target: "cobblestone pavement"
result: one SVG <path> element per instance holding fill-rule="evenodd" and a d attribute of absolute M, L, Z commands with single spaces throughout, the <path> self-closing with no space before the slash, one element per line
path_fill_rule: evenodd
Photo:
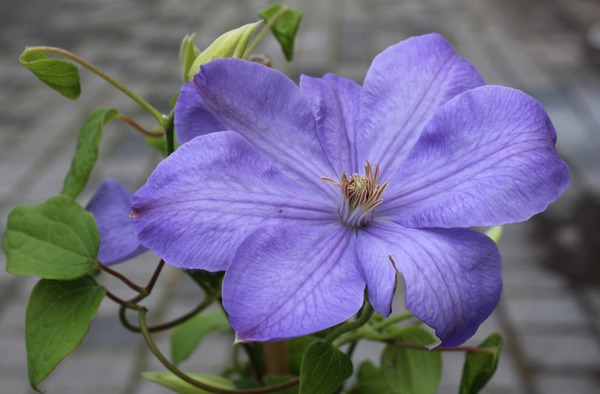
<path fill-rule="evenodd" d="M 319 76 L 328 71 L 361 81 L 373 56 L 387 46 L 412 35 L 436 31 L 451 39 L 458 52 L 473 62 L 490 83 L 519 87 L 540 100 L 547 108 L 559 132 L 558 148 L 571 165 L 573 180 L 569 191 L 550 211 L 525 224 L 507 226 L 501 248 L 505 263 L 505 293 L 497 310 L 481 328 L 472 344 L 494 331 L 502 332 L 507 342 L 497 374 L 485 392 L 526 394 L 597 393 L 600 386 L 600 277 L 597 265 L 600 181 L 600 62 L 585 45 L 585 31 L 600 18 L 600 2 L 589 0 L 403 0 L 310 0 L 286 2 L 306 12 L 297 45 L 297 61 L 288 65 L 280 58 L 276 44 L 269 38 L 260 49 L 273 55 L 275 65 L 294 77 L 301 73 Z M 88 1 L 79 0 L 25 1 L 3 0 L 0 5 L 0 229 L 5 227 L 7 214 L 15 205 L 40 203 L 58 191 L 73 152 L 76 133 L 87 112 L 97 106 L 112 106 L 150 126 L 153 122 L 125 97 L 107 86 L 104 82 L 82 69 L 83 96 L 74 104 L 45 87 L 17 63 L 18 55 L 26 45 L 56 45 L 77 53 L 125 83 L 162 110 L 179 85 L 178 48 L 182 35 L 195 31 L 201 48 L 224 31 L 258 19 L 255 12 L 269 5 L 267 1 L 118 0 Z M 42 385 L 50 393 L 166 393 L 160 386 L 140 380 L 140 371 L 163 369 L 147 353 L 140 337 L 123 329 L 117 322 L 115 305 L 105 301 L 83 345 L 64 361 Z M 0 274 L 0 392 L 11 394 L 28 393 L 23 325 L 27 297 L 37 279 Z M 116 178 L 132 190 L 141 185 L 158 158 L 140 137 L 119 124 L 107 126 L 99 163 L 90 185 L 80 199 L 84 203 L 104 176 Z M 166 311 L 159 319 L 188 310 L 198 299 L 198 291 L 175 270 L 167 270 L 150 302 L 151 311 L 161 308 Z M 218 374 L 228 357 L 224 351 L 231 339 L 214 334 L 184 368 Z M 445 354 L 445 368 L 440 393 L 457 392 L 463 355 Z M 147 280 L 157 259 L 147 254 L 118 268 L 141 283 Z M 105 284 L 122 296 L 129 296 L 121 284 L 109 281 Z M 376 347 L 360 346 L 362 357 L 376 357 Z M 159 345 L 166 351 L 169 337 L 158 336 Z"/>

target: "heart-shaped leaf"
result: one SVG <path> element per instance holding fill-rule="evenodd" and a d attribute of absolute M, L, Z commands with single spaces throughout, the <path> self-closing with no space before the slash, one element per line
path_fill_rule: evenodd
<path fill-rule="evenodd" d="M 99 306 L 105 294 L 105 289 L 97 284 L 93 278 L 88 276 L 75 280 L 65 281 L 41 279 L 32 291 L 27 308 L 25 334 L 28 363 L 29 380 L 32 387 L 37 390 L 37 385 L 70 353 L 79 345 L 87 333 L 91 320 L 96 314 Z"/>
<path fill-rule="evenodd" d="M 7 228 L 3 240 L 3 248 L 7 257 L 7 271 L 14 274 L 35 275 L 48 279 L 74 279 L 88 274 L 95 266 L 99 245 L 99 236 L 93 216 L 72 199 L 66 196 L 56 196 L 41 204 L 32 206 L 20 206 L 16 208 L 9 214 Z"/>
<path fill-rule="evenodd" d="M 301 365 L 299 394 L 329 394 L 334 393 L 341 384 L 352 375 L 353 370 L 352 361 L 347 355 L 328 343 L 321 341 L 317 341 L 308 347 L 305 353 Z"/>

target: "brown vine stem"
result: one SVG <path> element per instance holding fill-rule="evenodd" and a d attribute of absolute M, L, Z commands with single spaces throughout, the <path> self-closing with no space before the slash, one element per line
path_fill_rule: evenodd
<path fill-rule="evenodd" d="M 146 289 L 142 287 L 135 284 L 122 274 L 114 270 L 98 261 L 96 261 L 96 265 L 103 271 L 119 279 L 129 287 L 135 291 L 141 294 L 147 295 Z"/>
<path fill-rule="evenodd" d="M 295 386 L 299 384 L 299 379 L 297 378 L 281 384 L 261 388 L 241 390 L 231 389 L 226 389 L 212 386 L 194 379 L 179 369 L 166 358 L 160 351 L 153 340 L 146 324 L 145 316 L 146 310 L 142 307 L 139 311 L 138 317 L 140 327 L 145 340 L 150 350 L 167 369 L 182 380 L 193 386 L 212 393 L 221 394 L 254 394 L 273 393 Z"/>
<path fill-rule="evenodd" d="M 184 315 L 177 318 L 168 322 L 161 324 L 147 327 L 149 332 L 157 332 L 169 329 L 174 327 L 188 320 L 196 315 L 205 309 L 209 306 L 215 301 L 219 294 L 219 292 L 217 292 L 210 297 L 207 297 L 204 301 L 192 310 Z M 140 333 L 142 331 L 141 327 L 137 327 L 128 321 L 126 315 L 126 308 L 121 307 L 119 315 L 120 315 L 120 319 L 124 326 L 131 331 Z"/>
<path fill-rule="evenodd" d="M 119 113 L 118 118 L 122 121 L 130 126 L 137 131 L 146 136 L 151 137 L 161 137 L 165 134 L 164 133 L 163 131 L 155 131 L 157 132 L 147 130 L 144 128 L 138 123 L 129 117 L 121 113 Z"/>
<path fill-rule="evenodd" d="M 153 275 L 145 288 L 147 295 L 151 293 L 163 268 L 164 268 L 165 262 L 163 259 L 161 259 L 154 271 Z"/>
<path fill-rule="evenodd" d="M 139 309 L 139 306 L 134 303 L 130 301 L 126 301 L 113 294 L 113 293 L 108 290 L 106 290 L 106 296 L 116 303 L 120 305 L 123 310 L 127 309 L 131 309 L 135 310 Z"/>

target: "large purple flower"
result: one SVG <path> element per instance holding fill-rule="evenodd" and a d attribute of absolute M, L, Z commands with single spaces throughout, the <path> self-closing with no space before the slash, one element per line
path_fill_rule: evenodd
<path fill-rule="evenodd" d="M 468 339 L 496 306 L 501 292 L 501 259 L 493 241 L 468 226 L 485 226 L 525 220 L 546 208 L 568 185 L 568 170 L 555 151 L 556 133 L 541 104 L 520 91 L 498 86 L 486 86 L 474 67 L 457 55 L 443 37 L 433 34 L 407 40 L 391 47 L 375 58 L 362 86 L 328 73 L 324 78 L 301 77 L 300 88 L 282 74 L 264 66 L 235 59 L 220 59 L 203 66 L 200 73 L 182 88 L 176 108 L 176 128 L 182 147 L 160 164 L 133 199 L 135 229 L 143 244 L 177 267 L 215 271 L 226 270 L 223 286 L 223 302 L 239 341 L 278 340 L 318 331 L 346 320 L 361 307 L 365 286 L 374 309 L 386 317 L 391 312 L 396 270 L 405 278 L 407 307 L 416 316 L 435 329 L 444 346 L 458 345 Z"/>

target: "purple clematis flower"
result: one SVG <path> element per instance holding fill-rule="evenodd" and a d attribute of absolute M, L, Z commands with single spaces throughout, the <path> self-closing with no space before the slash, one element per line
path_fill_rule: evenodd
<path fill-rule="evenodd" d="M 100 235 L 100 245 L 98 253 L 98 260 L 108 266 L 125 261 L 144 253 L 147 249 L 140 242 L 134 232 L 133 223 L 130 218 L 132 194 L 114 179 L 107 178 L 102 183 L 90 200 L 86 208 L 95 218 Z"/>
<path fill-rule="evenodd" d="M 433 34 L 412 38 L 392 46 L 375 58 L 362 86 L 328 73 L 324 78 L 301 77 L 300 88 L 278 71 L 238 59 L 218 59 L 204 66 L 194 80 L 182 87 L 176 108 L 176 128 L 182 147 L 161 163 L 133 198 L 135 229 L 142 243 L 176 267 L 214 271 L 226 270 L 223 286 L 223 302 L 239 341 L 288 339 L 324 329 L 350 318 L 362 305 L 365 286 L 374 309 L 386 317 L 390 314 L 397 270 L 405 278 L 407 308 L 436 331 L 444 346 L 459 345 L 470 337 L 495 308 L 501 293 L 501 258 L 494 242 L 468 226 L 490 226 L 525 220 L 544 209 L 567 188 L 569 173 L 555 151 L 556 132 L 541 104 L 520 91 L 498 86 L 486 86 L 474 67 L 456 54 L 443 36 Z"/>

